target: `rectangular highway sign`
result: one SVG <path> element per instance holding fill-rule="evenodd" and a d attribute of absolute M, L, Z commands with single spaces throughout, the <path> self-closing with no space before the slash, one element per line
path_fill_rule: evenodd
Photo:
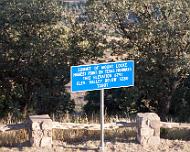
<path fill-rule="evenodd" d="M 128 61 L 112 62 L 96 64 L 87 65 L 73 66 L 71 68 L 71 91 L 73 92 L 86 91 L 98 90 L 114 88 L 125 87 L 134 86 L 134 61 L 130 60 Z"/>

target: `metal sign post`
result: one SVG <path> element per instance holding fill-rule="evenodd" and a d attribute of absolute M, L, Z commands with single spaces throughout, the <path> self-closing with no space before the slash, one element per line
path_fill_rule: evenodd
<path fill-rule="evenodd" d="M 72 66 L 71 69 L 71 91 L 73 92 L 88 91 L 97 90 L 101 90 L 100 97 L 101 98 L 100 105 L 100 117 L 101 133 L 100 138 L 101 136 L 100 151 L 103 152 L 105 151 L 104 140 L 104 89 L 118 88 L 123 87 L 127 87 L 134 86 L 134 63 L 135 62 L 132 60 L 127 61 L 111 62 L 107 63 L 93 64 L 88 65 Z"/>
<path fill-rule="evenodd" d="M 101 92 L 100 95 L 101 102 L 100 103 L 100 120 L 101 122 L 100 121 L 101 125 L 101 136 L 100 134 L 101 139 L 100 152 L 104 152 L 104 89 L 103 89 L 99 92 Z"/>

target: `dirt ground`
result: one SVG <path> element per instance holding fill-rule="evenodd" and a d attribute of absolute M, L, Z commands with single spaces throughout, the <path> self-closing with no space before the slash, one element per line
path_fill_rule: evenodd
<path fill-rule="evenodd" d="M 105 142 L 105 146 L 106 146 L 105 152 L 190 152 L 190 141 L 171 140 L 161 139 L 161 144 L 157 147 L 143 147 L 135 142 L 131 141 L 131 142 Z M 28 152 L 98 152 L 99 141 L 90 141 L 72 144 L 71 142 L 70 144 L 68 143 L 55 141 L 54 144 L 55 145 L 51 148 L 41 148 L 21 147 L 11 147 L 13 148 L 7 147 L 2 147 L 0 148 L 0 152 L 10 152 L 8 151 L 17 152 L 21 151 Z"/>

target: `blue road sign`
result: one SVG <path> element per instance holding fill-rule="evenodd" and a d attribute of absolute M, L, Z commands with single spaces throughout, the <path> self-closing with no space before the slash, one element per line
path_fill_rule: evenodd
<path fill-rule="evenodd" d="M 72 66 L 71 69 L 71 92 L 88 91 L 97 90 L 113 88 L 125 87 L 134 86 L 134 61 L 130 60 L 129 61 L 113 62 L 104 63 L 87 65 L 76 66 Z"/>

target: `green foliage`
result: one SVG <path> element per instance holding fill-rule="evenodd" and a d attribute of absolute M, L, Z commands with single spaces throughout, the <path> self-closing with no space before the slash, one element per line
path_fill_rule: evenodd
<path fill-rule="evenodd" d="M 65 35 L 65 31 L 60 21 L 62 11 L 57 5 L 56 1 L 48 0 L 10 0 L 2 0 L 0 3 L 0 53 L 0 106 L 1 116 L 6 116 L 8 112 L 11 113 L 15 116 L 23 114 L 24 117 L 29 113 L 44 113 L 42 112 L 50 113 L 57 112 L 57 110 L 64 112 L 66 110 L 72 112 L 74 104 L 69 98 L 69 95 L 65 92 L 64 85 L 69 82 L 69 68 L 68 59 L 65 57 L 67 53 L 64 40 L 61 36 Z"/>
<path fill-rule="evenodd" d="M 88 115 L 92 115 L 94 113 L 99 113 L 100 105 L 100 91 L 93 91 L 91 92 L 87 92 L 89 93 L 85 96 L 85 100 L 88 100 L 88 102 L 86 105 L 85 104 L 83 108 L 86 114 Z M 106 107 L 106 102 L 105 105 Z"/>
<path fill-rule="evenodd" d="M 65 89 L 64 85 L 70 82 L 70 66 L 86 63 L 90 59 L 95 60 L 97 57 L 102 55 L 102 51 L 95 40 L 100 38 L 100 35 L 96 35 L 88 28 L 83 27 L 79 24 L 76 24 L 76 14 L 72 14 L 68 12 L 64 12 L 58 4 L 56 0 L 1 0 L 0 5 L 0 74 L 0 117 L 9 115 L 26 117 L 28 114 L 35 113 L 39 114 L 46 113 L 60 115 L 67 112 L 73 112 L 75 106 L 74 101 L 70 99 L 70 96 Z"/>
<path fill-rule="evenodd" d="M 136 65 L 135 72 L 135 85 L 138 91 L 137 110 L 140 111 L 155 111 L 160 115 L 162 119 L 166 119 L 166 118 L 173 103 L 172 98 L 180 84 L 185 80 L 189 72 L 190 34 L 190 9 L 189 11 L 190 2 L 185 0 L 179 1 L 160 0 L 152 1 L 153 0 L 140 1 L 136 0 L 132 1 L 121 1 L 111 0 L 103 3 L 99 1 L 92 1 L 87 13 L 90 17 L 95 26 L 99 25 L 101 32 L 98 32 L 106 39 L 98 39 L 97 42 L 104 44 L 104 50 L 109 52 L 113 55 L 119 56 L 124 54 L 128 57 L 122 58 L 124 60 L 131 59 L 135 60 Z M 128 92 L 126 91 L 126 96 L 120 96 L 119 92 L 116 107 L 123 105 L 122 98 L 127 97 Z M 112 40 L 109 40 L 111 36 Z M 125 93 L 125 89 L 122 89 Z M 180 99 L 180 96 L 176 97 Z"/>
<path fill-rule="evenodd" d="M 69 12 L 63 12 L 54 0 L 1 0 L 0 3 L 0 118 L 11 113 L 15 116 L 25 116 L 29 113 L 55 113 L 59 115 L 67 111 L 72 112 L 74 107 L 74 102 L 70 100 L 70 96 L 65 90 L 64 85 L 69 82 L 70 72 L 70 65 L 86 64 L 88 61 L 93 62 L 104 62 L 98 58 L 108 53 L 112 56 L 117 56 L 118 60 L 126 60 L 131 59 L 135 60 L 135 87 L 106 90 L 105 98 L 106 110 L 108 114 L 128 115 L 137 112 L 156 111 L 164 120 L 170 114 L 184 121 L 189 116 L 189 78 L 187 78 L 189 73 L 190 33 L 190 2 L 187 0 L 177 0 L 173 1 L 165 0 L 158 0 L 154 1 L 150 0 L 141 1 L 135 0 L 123 0 L 119 1 L 113 0 L 103 2 L 99 1 L 89 0 L 87 4 L 87 9 L 85 13 L 87 20 L 82 22 L 78 21 L 78 16 Z M 90 92 L 86 98 L 90 101 L 84 108 L 87 113 L 93 112 L 98 112 L 99 92 Z M 183 115 L 188 116 L 183 119 Z"/>
<path fill-rule="evenodd" d="M 136 102 L 138 95 L 136 88 L 117 88 L 119 89 L 115 89 L 105 90 L 105 100 L 104 98 L 106 112 L 108 115 L 112 115 L 127 116 L 131 115 L 137 112 L 137 107 Z M 89 101 L 88 102 L 84 107 L 84 111 L 89 115 L 90 115 L 93 113 L 98 113 L 100 108 L 100 91 L 91 91 L 93 92 L 88 92 L 87 96 L 84 98 Z"/>
<path fill-rule="evenodd" d="M 189 77 L 186 79 L 179 85 L 174 94 L 172 97 L 172 100 L 170 112 L 173 117 L 174 115 L 174 117 L 177 121 L 190 122 L 190 77 Z"/>

